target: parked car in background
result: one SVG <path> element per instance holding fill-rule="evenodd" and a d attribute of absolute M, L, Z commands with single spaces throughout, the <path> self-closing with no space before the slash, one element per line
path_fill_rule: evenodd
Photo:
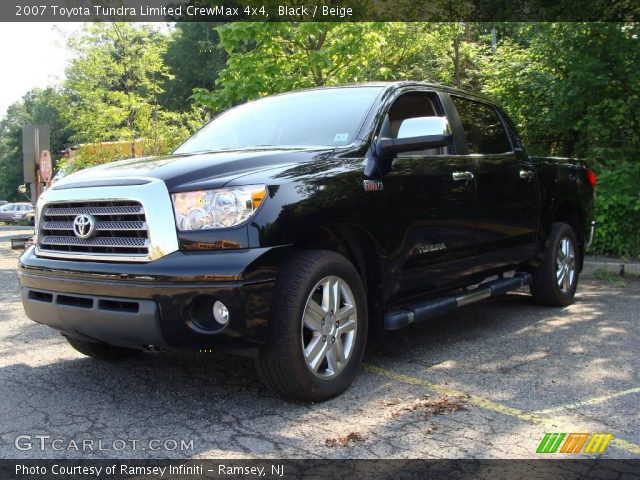
<path fill-rule="evenodd" d="M 0 207 L 0 221 L 7 222 L 7 223 L 24 221 L 29 219 L 33 220 L 35 213 L 35 209 L 30 203 L 24 202 L 19 202 L 17 203 L 10 203 Z M 26 216 L 30 214 L 30 217 Z"/>
<path fill-rule="evenodd" d="M 4 200 L 0 200 L 0 206 L 3 206 L 7 204 L 8 202 Z"/>

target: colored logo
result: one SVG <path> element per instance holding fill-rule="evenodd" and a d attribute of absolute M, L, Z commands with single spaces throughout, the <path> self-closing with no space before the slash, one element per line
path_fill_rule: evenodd
<path fill-rule="evenodd" d="M 583 453 L 586 454 L 600 454 L 604 452 L 610 441 L 613 436 L 611 433 L 546 433 L 538 447 L 535 453 L 550 454 L 560 453 L 573 454 Z"/>
<path fill-rule="evenodd" d="M 378 191 L 383 190 L 384 187 L 382 182 L 377 180 L 363 180 L 363 186 L 365 191 Z"/>

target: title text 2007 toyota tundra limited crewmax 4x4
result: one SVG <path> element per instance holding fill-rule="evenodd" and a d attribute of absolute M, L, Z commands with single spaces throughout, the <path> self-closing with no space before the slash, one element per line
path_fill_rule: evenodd
<path fill-rule="evenodd" d="M 560 307 L 573 301 L 586 247 L 592 238 L 595 174 L 579 160 L 529 157 L 512 123 L 498 106 L 474 95 L 435 85 L 405 82 L 316 89 L 269 97 L 238 106 L 218 116 L 167 157 L 126 160 L 78 172 L 54 184 L 38 203 L 36 243 L 20 259 L 20 278 L 24 308 L 31 319 L 59 330 L 78 351 L 100 359 L 127 358 L 147 349 L 195 351 L 226 346 L 254 353 L 260 376 L 271 389 L 287 398 L 312 401 L 327 399 L 345 390 L 356 375 L 368 337 L 376 339 L 385 331 L 401 328 L 476 301 L 529 284 L 534 301 Z"/>

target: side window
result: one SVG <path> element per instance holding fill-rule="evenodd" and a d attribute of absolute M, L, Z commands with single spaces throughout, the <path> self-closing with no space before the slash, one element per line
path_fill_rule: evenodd
<path fill-rule="evenodd" d="M 502 122 L 495 109 L 489 105 L 464 98 L 455 96 L 451 96 L 452 101 L 458 113 L 465 135 L 470 154 L 498 154 L 513 151 L 506 131 Z"/>
<path fill-rule="evenodd" d="M 380 137 L 389 138 L 403 138 L 439 134 L 444 132 L 434 130 L 441 129 L 446 120 L 438 111 L 433 95 L 427 93 L 413 92 L 401 95 L 394 102 L 384 119 L 380 132 Z M 446 147 L 427 150 L 403 153 L 398 156 L 432 155 L 446 154 Z"/>

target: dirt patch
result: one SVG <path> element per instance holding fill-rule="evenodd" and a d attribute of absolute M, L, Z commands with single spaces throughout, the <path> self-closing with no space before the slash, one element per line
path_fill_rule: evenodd
<path fill-rule="evenodd" d="M 422 412 L 424 418 L 428 418 L 434 415 L 440 415 L 461 410 L 466 410 L 466 405 L 462 399 L 451 397 L 442 397 L 432 400 L 428 394 L 419 398 L 409 401 L 399 399 L 381 401 L 382 405 L 386 407 L 395 407 L 391 413 L 392 418 L 397 418 L 404 414 L 418 411 Z"/>

